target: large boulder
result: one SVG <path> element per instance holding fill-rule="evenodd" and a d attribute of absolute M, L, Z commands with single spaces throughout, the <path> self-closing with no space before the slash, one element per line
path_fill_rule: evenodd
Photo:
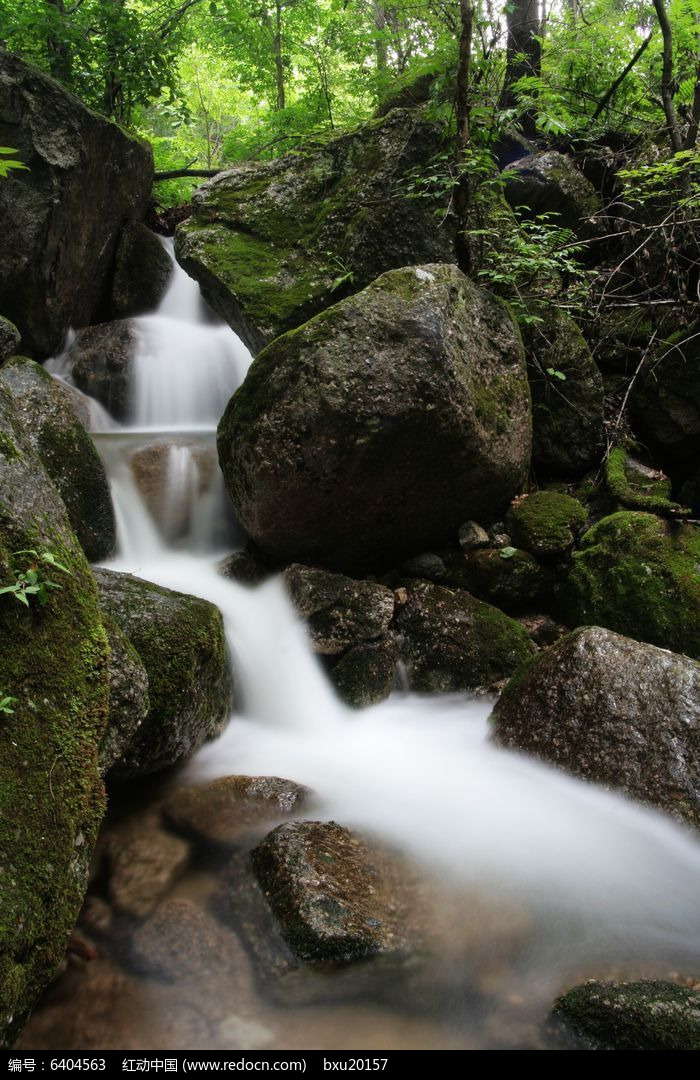
<path fill-rule="evenodd" d="M 177 257 L 188 272 L 199 281 L 206 299 L 225 318 L 254 353 L 278 335 L 301 324 L 341 296 L 357 291 L 387 270 L 414 263 L 454 261 L 452 219 L 440 220 L 434 212 L 442 206 L 447 216 L 446 197 L 411 199 L 416 178 L 442 149 L 440 128 L 412 111 L 395 109 L 385 118 L 371 122 L 328 143 L 264 163 L 247 163 L 222 172 L 194 193 L 192 216 L 180 226 L 176 235 Z"/>
<path fill-rule="evenodd" d="M 148 689 L 148 676 L 142 660 L 129 640 L 114 619 L 103 612 L 103 620 L 110 646 L 109 685 L 109 723 L 101 742 L 99 756 L 101 771 L 105 774 L 126 755 L 135 738 L 139 728 L 149 714 L 150 704 Z"/>
<path fill-rule="evenodd" d="M 122 421 L 129 419 L 132 363 L 136 342 L 131 320 L 124 319 L 85 328 L 75 335 L 64 356 L 69 373 L 75 384 L 82 392 L 98 400 L 115 419 Z"/>
<path fill-rule="evenodd" d="M 491 688 L 508 677 L 534 654 L 535 649 L 525 629 L 498 609 L 475 598 L 462 589 L 452 589 L 426 582 L 409 581 L 398 592 L 401 602 L 397 610 L 396 628 L 400 638 L 401 656 L 404 662 L 411 688 L 421 692 L 442 693 Z"/>
<path fill-rule="evenodd" d="M 149 711 L 119 759 L 111 768 L 111 776 L 121 780 L 150 773 L 186 759 L 208 739 L 220 733 L 229 716 L 232 703 L 231 676 L 221 614 L 215 606 L 203 600 L 169 590 L 126 574 L 98 568 L 95 572 L 102 608 L 118 624 L 142 660 L 148 676 Z"/>
<path fill-rule="evenodd" d="M 104 794 L 98 766 L 98 744 L 107 721 L 109 648 L 100 615 L 96 587 L 83 552 L 69 524 L 64 505 L 29 441 L 8 388 L 0 383 L 0 584 L 15 584 L 17 574 L 36 572 L 41 580 L 53 580 L 60 588 L 48 589 L 44 606 L 37 595 L 25 595 L 26 606 L 7 593 L 0 597 L 0 695 L 12 697 L 11 711 L 3 711 L 0 745 L 0 1043 L 10 1044 L 34 1003 L 54 975 L 62 959 L 85 892 L 91 855 L 104 809 Z M 63 564 L 69 573 L 50 568 L 46 554 Z"/>
<path fill-rule="evenodd" d="M 527 217 L 533 217 L 543 214 L 553 215 L 549 222 L 572 230 L 583 239 L 589 239 L 600 231 L 592 219 L 601 208 L 601 203 L 592 184 L 578 169 L 571 159 L 553 149 L 527 155 L 509 165 L 506 174 L 505 197 L 513 208 Z"/>
<path fill-rule="evenodd" d="M 523 332 L 533 409 L 533 462 L 535 467 L 552 474 L 580 474 L 600 460 L 604 445 L 604 392 L 602 376 L 578 327 L 570 316 L 556 307 L 541 307 L 536 310 L 542 321 L 527 325 Z"/>
<path fill-rule="evenodd" d="M 494 736 L 501 745 L 529 752 L 585 779 L 623 790 L 630 797 L 646 802 L 700 827 L 700 664 L 687 658 L 622 636 L 597 626 L 580 629 L 560 640 L 508 686 L 493 711 Z"/>
<path fill-rule="evenodd" d="M 0 378 L 11 390 L 33 446 L 64 501 L 71 524 L 90 562 L 107 558 L 114 553 L 116 542 L 116 526 L 109 485 L 103 464 L 91 439 L 76 414 L 71 393 L 38 364 L 25 358 L 16 358 L 2 368 Z"/>
<path fill-rule="evenodd" d="M 671 457 L 680 461 L 696 462 L 700 453 L 700 339 L 696 331 L 678 342 L 666 342 L 647 362 L 640 378 L 633 386 L 630 400 L 635 420 L 646 436 Z"/>
<path fill-rule="evenodd" d="M 693 525 L 665 521 L 649 513 L 621 511 L 603 519 L 583 535 L 579 550 L 573 554 L 571 569 L 561 595 L 562 612 L 571 626 L 595 624 L 652 644 L 700 659 L 700 531 Z"/>
<path fill-rule="evenodd" d="M 16 353 L 19 347 L 21 338 L 19 332 L 12 322 L 4 317 L 0 316 L 0 364 Z"/>
<path fill-rule="evenodd" d="M 231 400 L 219 426 L 219 459 L 240 521 L 265 554 L 284 562 L 296 560 L 349 571 L 395 562 L 403 556 L 448 543 L 464 519 L 493 520 L 525 483 L 530 457 L 530 398 L 520 337 L 506 305 L 468 280 L 455 266 L 431 266 L 390 271 L 358 295 L 345 300 L 270 345 L 253 363 L 245 380 Z"/>
<path fill-rule="evenodd" d="M 139 315 L 156 309 L 167 289 L 173 270 L 173 263 L 161 240 L 142 222 L 133 221 L 127 223 L 121 231 L 116 251 L 114 275 L 112 284 L 111 303 L 113 318 L 118 319 Z"/>
<path fill-rule="evenodd" d="M 143 218 L 149 199 L 153 175 L 151 148 L 126 134 L 121 128 L 94 113 L 51 78 L 12 54 L 0 50 L 0 144 L 18 149 L 16 155 L 28 169 L 14 172 L 0 184 L 0 219 L 3 241 L 0 256 L 0 311 L 18 325 L 25 347 L 46 355 L 56 352 L 70 326 L 83 326 L 93 321 L 104 301 L 120 227 L 128 220 Z"/>
<path fill-rule="evenodd" d="M 585 1045 L 574 1049 L 638 1051 L 700 1050 L 700 993 L 695 989 L 659 980 L 641 980 L 636 982 L 610 983 L 591 981 L 571 989 L 557 1000 L 553 1008 L 553 1016 L 578 1038 L 584 1040 Z"/>

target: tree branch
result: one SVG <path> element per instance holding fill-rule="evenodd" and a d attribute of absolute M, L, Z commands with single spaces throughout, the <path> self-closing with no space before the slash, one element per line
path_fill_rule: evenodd
<path fill-rule="evenodd" d="M 200 177 L 211 178 L 224 170 L 220 169 L 195 169 L 184 168 L 167 171 L 155 172 L 153 180 L 156 182 L 185 177 Z"/>
<path fill-rule="evenodd" d="M 595 121 L 605 108 L 619 87 L 646 50 L 652 39 L 653 34 L 651 31 L 641 44 L 618 78 L 614 81 L 598 103 L 591 119 Z"/>
<path fill-rule="evenodd" d="M 673 42 L 671 26 L 666 9 L 664 0 L 653 0 L 654 6 L 663 37 L 663 60 L 661 90 L 663 109 L 666 120 L 667 130 L 674 154 L 680 152 L 682 148 L 682 141 L 676 112 L 673 100 Z"/>

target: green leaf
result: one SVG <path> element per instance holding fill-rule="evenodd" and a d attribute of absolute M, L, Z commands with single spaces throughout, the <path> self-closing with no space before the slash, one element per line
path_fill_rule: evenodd
<path fill-rule="evenodd" d="M 566 375 L 562 372 L 552 367 L 546 369 L 547 374 L 561 381 L 566 381 Z"/>
<path fill-rule="evenodd" d="M 517 549 L 511 546 L 507 546 L 499 550 L 499 556 L 503 559 L 511 559 L 517 553 Z"/>

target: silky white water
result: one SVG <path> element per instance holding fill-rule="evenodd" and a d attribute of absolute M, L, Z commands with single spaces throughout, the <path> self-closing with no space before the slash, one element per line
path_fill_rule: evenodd
<path fill-rule="evenodd" d="M 439 877 L 484 895 L 522 904 L 533 918 L 532 967 L 557 972 L 585 961 L 641 961 L 650 972 L 676 964 L 700 971 L 700 842 L 666 817 L 491 744 L 488 739 L 489 700 L 396 695 L 384 704 L 358 713 L 347 709 L 336 699 L 277 579 L 253 591 L 224 580 L 214 569 L 217 558 L 236 544 L 218 476 L 203 490 L 202 472 L 213 444 L 213 428 L 231 393 L 243 378 L 250 358 L 234 334 L 203 310 L 196 287 L 178 267 L 159 314 L 140 318 L 134 369 L 134 425 L 97 436 L 109 472 L 118 521 L 120 554 L 109 566 L 215 602 L 223 613 L 237 678 L 238 709 L 222 739 L 202 750 L 185 774 L 186 781 L 240 773 L 283 776 L 308 785 L 319 795 L 314 815 L 366 830 L 412 856 Z M 142 448 L 144 429 L 172 442 L 164 455 L 165 515 L 186 517 L 185 543 L 168 541 L 168 528 L 147 505 L 133 473 L 134 454 Z"/>

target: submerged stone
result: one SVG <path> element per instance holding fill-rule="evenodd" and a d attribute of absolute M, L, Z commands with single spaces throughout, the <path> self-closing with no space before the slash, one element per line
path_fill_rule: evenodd
<path fill-rule="evenodd" d="M 309 789 L 292 781 L 274 777 L 229 776 L 220 778 L 206 785 L 177 788 L 166 800 L 163 806 L 164 819 L 178 830 L 210 843 L 234 846 L 256 826 L 288 817 L 305 807 L 311 793 Z"/>
<path fill-rule="evenodd" d="M 432 266 L 390 271 L 361 293 L 332 307 L 301 328 L 276 340 L 254 361 L 242 386 L 233 396 L 219 426 L 219 458 L 232 499 L 244 527 L 267 556 L 282 562 L 299 561 L 351 572 L 399 562 L 404 557 L 451 542 L 459 525 L 471 516 L 492 521 L 524 486 L 530 458 L 530 400 L 520 336 L 506 305 L 468 280 L 455 266 Z"/>

